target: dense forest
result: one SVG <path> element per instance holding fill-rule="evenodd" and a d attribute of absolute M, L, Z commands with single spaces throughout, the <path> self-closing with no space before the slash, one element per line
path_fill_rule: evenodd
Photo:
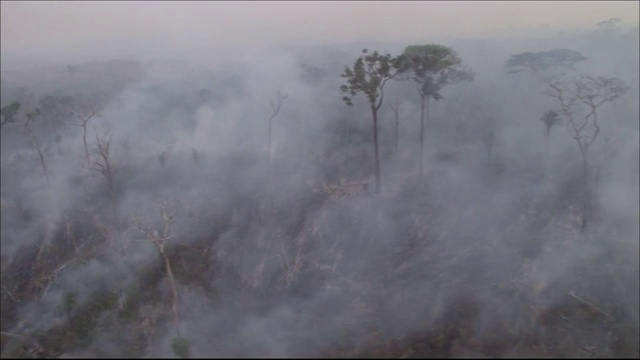
<path fill-rule="evenodd" d="M 639 29 L 620 29 L 612 18 L 583 33 L 524 39 L 459 39 L 446 43 L 368 43 L 319 47 L 253 48 L 233 55 L 211 52 L 194 59 L 140 61 L 127 59 L 3 70 L 1 81 L 1 353 L 3 357 L 605 357 L 639 357 L 639 281 Z"/>

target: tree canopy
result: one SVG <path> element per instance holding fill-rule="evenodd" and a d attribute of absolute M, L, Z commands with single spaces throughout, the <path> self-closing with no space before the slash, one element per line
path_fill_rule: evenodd
<path fill-rule="evenodd" d="M 425 45 L 412 45 L 407 47 L 399 59 L 401 63 L 400 70 L 406 77 L 414 80 L 418 85 L 418 89 L 421 95 L 427 97 L 439 100 L 443 98 L 440 92 L 443 86 L 452 83 L 463 81 L 472 81 L 474 76 L 473 72 L 469 69 L 464 67 L 461 60 L 456 52 L 452 49 L 443 45 L 433 44 Z"/>
<path fill-rule="evenodd" d="M 537 75 L 554 68 L 572 69 L 575 64 L 581 61 L 587 60 L 587 58 L 577 51 L 566 49 L 553 49 L 553 50 L 538 52 L 526 52 L 512 55 L 506 62 L 504 66 L 508 73 L 513 74 L 525 71 L 529 71 Z"/>
<path fill-rule="evenodd" d="M 347 67 L 341 77 L 347 79 L 347 84 L 341 86 L 342 93 L 349 95 L 342 98 L 348 106 L 352 106 L 352 98 L 358 93 L 362 92 L 367 98 L 372 107 L 378 110 L 382 103 L 384 95 L 383 89 L 388 80 L 392 79 L 399 73 L 400 63 L 400 58 L 387 54 L 382 55 L 376 51 L 368 55 L 368 49 L 362 49 L 362 55 L 354 63 L 353 69 Z"/>

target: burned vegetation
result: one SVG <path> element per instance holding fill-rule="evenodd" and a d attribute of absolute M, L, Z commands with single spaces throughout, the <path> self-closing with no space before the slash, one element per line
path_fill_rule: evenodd
<path fill-rule="evenodd" d="M 598 32 L 537 44 L 529 52 L 517 53 L 522 45 L 503 43 L 492 61 L 483 62 L 464 44 L 398 44 L 398 54 L 368 50 L 311 57 L 313 49 L 244 57 L 231 67 L 228 59 L 203 70 L 202 65 L 119 62 L 50 68 L 58 77 L 57 90 L 18 87 L 22 80 L 19 72 L 2 78 L 2 275 L 1 354 L 6 357 L 486 357 L 639 357 L 638 210 L 638 197 L 638 68 L 625 68 L 624 77 L 612 70 L 611 58 L 638 57 L 637 28 L 628 34 Z M 618 51 L 602 50 L 599 42 L 619 45 Z"/>

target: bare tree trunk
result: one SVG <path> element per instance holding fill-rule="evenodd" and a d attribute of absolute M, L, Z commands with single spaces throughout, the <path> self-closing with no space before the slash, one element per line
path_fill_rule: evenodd
<path fill-rule="evenodd" d="M 121 237 L 120 236 L 120 223 L 117 211 L 117 207 L 114 193 L 111 190 L 110 198 L 112 211 L 114 219 L 115 227 L 115 235 L 117 238 L 117 242 L 119 243 L 120 249 L 124 254 L 125 249 L 123 241 Z"/>
<path fill-rule="evenodd" d="M 178 298 L 177 287 L 174 275 L 173 274 L 171 265 L 170 261 L 162 249 L 161 254 L 163 259 L 172 290 L 172 297 L 173 303 L 172 305 L 173 319 L 176 329 L 178 337 L 181 337 L 179 316 L 178 307 Z"/>
<path fill-rule="evenodd" d="M 164 222 L 164 230 L 161 237 L 158 233 L 158 231 L 152 231 L 150 227 L 144 226 L 140 220 L 136 215 L 135 219 L 139 228 L 156 247 L 164 263 L 168 278 L 170 283 L 172 295 L 172 308 L 173 320 L 176 328 L 177 336 L 181 338 L 180 325 L 180 321 L 178 307 L 178 295 L 176 282 L 169 259 L 165 252 L 165 247 L 166 241 L 172 238 L 172 229 L 173 217 L 169 214 L 168 214 L 163 204 L 161 207 L 161 211 Z"/>
<path fill-rule="evenodd" d="M 545 140 L 546 141 L 545 146 L 545 158 L 548 157 L 549 145 L 550 127 L 546 127 Z"/>
<path fill-rule="evenodd" d="M 345 145 L 347 145 L 349 144 L 350 134 L 350 129 L 348 121 L 345 121 L 346 127 L 346 138 Z"/>
<path fill-rule="evenodd" d="M 269 177 L 271 174 L 271 123 L 273 119 L 277 116 L 281 108 L 283 103 L 287 96 L 284 94 L 282 94 L 279 89 L 277 92 L 276 103 L 275 103 L 270 99 L 270 103 L 273 113 L 268 119 L 268 167 Z"/>
<path fill-rule="evenodd" d="M 589 221 L 591 217 L 591 190 L 589 184 L 589 165 L 588 160 L 587 147 L 578 140 L 583 166 L 583 214 L 581 227 L 583 231 L 586 230 Z"/>
<path fill-rule="evenodd" d="M 83 126 L 83 142 L 85 154 L 85 163 L 88 167 L 90 163 L 89 149 L 88 151 L 87 138 L 86 140 L 87 134 L 87 126 L 86 121 Z"/>
<path fill-rule="evenodd" d="M 38 153 L 39 159 L 47 184 L 49 184 L 49 179 L 48 172 L 45 160 L 40 145 L 37 141 L 30 128 L 29 129 L 29 124 L 27 123 L 24 128 L 29 138 L 30 143 L 33 149 Z"/>
<path fill-rule="evenodd" d="M 108 186 L 109 194 L 109 200 L 111 205 L 111 209 L 114 219 L 115 233 L 116 241 L 119 245 L 122 253 L 125 251 L 124 244 L 119 232 L 120 221 L 117 212 L 117 205 L 114 179 L 111 166 L 110 157 L 110 136 L 102 138 L 96 134 L 96 138 L 99 157 L 98 161 L 94 162 L 95 167 L 93 169 L 100 172 L 106 181 Z"/>
<path fill-rule="evenodd" d="M 396 114 L 395 129 L 395 154 L 398 154 L 399 146 L 399 120 L 397 115 Z"/>
<path fill-rule="evenodd" d="M 271 167 L 271 119 L 272 121 L 271 117 L 268 122 L 268 160 L 269 170 Z"/>
<path fill-rule="evenodd" d="M 39 145 L 33 137 L 33 135 L 31 135 L 32 139 L 32 143 L 38 154 L 42 169 L 43 169 L 44 174 L 47 184 L 49 184 L 49 179 L 48 172 L 45 160 L 42 152 Z"/>
<path fill-rule="evenodd" d="M 270 118 L 268 122 L 268 167 L 267 172 L 268 170 L 267 179 L 267 207 L 265 217 L 270 217 L 273 207 L 273 197 L 272 195 L 273 189 L 272 182 L 273 184 L 272 174 L 273 174 L 271 162 L 271 122 L 272 118 Z"/>
<path fill-rule="evenodd" d="M 423 168 L 424 146 L 424 121 L 426 96 L 422 96 L 421 99 L 420 125 L 420 136 L 419 134 L 420 150 L 419 158 L 420 166 L 420 178 L 422 179 L 423 174 L 424 170 Z"/>
<path fill-rule="evenodd" d="M 67 235 L 73 246 L 75 255 L 78 256 L 79 252 L 77 244 L 74 233 L 73 233 L 71 220 L 69 218 L 65 218 L 65 222 Z"/>
<path fill-rule="evenodd" d="M 389 104 L 390 107 L 394 113 L 395 117 L 395 137 L 394 150 L 395 150 L 394 154 L 398 154 L 399 144 L 399 112 L 401 104 L 401 103 L 402 102 L 398 101 L 394 104 Z"/>
<path fill-rule="evenodd" d="M 374 150 L 375 162 L 375 193 L 380 195 L 380 182 L 381 184 L 380 177 L 380 162 L 378 146 L 378 131 L 377 126 L 378 124 L 377 109 L 372 106 L 373 124 Z"/>

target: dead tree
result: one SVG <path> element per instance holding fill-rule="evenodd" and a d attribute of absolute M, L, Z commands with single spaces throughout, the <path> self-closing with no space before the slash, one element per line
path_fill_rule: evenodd
<path fill-rule="evenodd" d="M 68 123 L 68 125 L 81 127 L 83 131 L 83 143 L 85 155 L 85 164 L 88 165 L 90 164 L 90 158 L 89 151 L 87 143 L 87 130 L 88 122 L 97 114 L 92 110 L 85 114 L 78 113 L 74 113 L 79 122 L 72 123 Z"/>
<path fill-rule="evenodd" d="M 32 122 L 39 117 L 41 113 L 39 108 L 35 108 L 34 112 L 30 112 L 25 115 L 26 120 L 22 124 L 22 130 L 28 139 L 33 149 L 37 152 L 39 159 L 47 184 L 49 184 L 49 177 L 45 159 L 40 143 L 37 140 L 31 128 Z M 20 102 L 15 102 L 0 109 L 0 116 L 2 120 L 0 127 L 10 123 L 18 122 L 18 112 L 22 105 Z"/>
<path fill-rule="evenodd" d="M 93 162 L 93 169 L 99 172 L 104 177 L 107 182 L 108 186 L 110 190 L 114 190 L 113 174 L 111 164 L 109 160 L 110 152 L 110 142 L 111 136 L 107 134 L 100 136 L 96 132 L 96 141 L 98 160 Z"/>
<path fill-rule="evenodd" d="M 268 120 L 268 162 L 270 168 L 271 160 L 271 127 L 272 121 L 279 113 L 282 105 L 287 96 L 287 95 L 280 92 L 280 90 L 277 90 L 276 100 L 275 104 L 271 98 L 269 101 L 272 109 L 272 113 Z"/>
<path fill-rule="evenodd" d="M 390 103 L 388 104 L 389 106 L 392 110 L 394 114 L 395 118 L 395 140 L 394 144 L 395 154 L 399 153 L 398 152 L 399 144 L 399 113 L 402 102 L 401 100 L 396 100 L 395 103 Z"/>
<path fill-rule="evenodd" d="M 79 94 L 73 97 L 69 96 L 50 95 L 40 99 L 40 107 L 54 122 L 72 126 L 82 127 L 83 132 L 82 136 L 84 149 L 84 164 L 87 168 L 91 165 L 89 147 L 87 141 L 87 134 L 89 121 L 98 115 L 100 103 L 104 100 L 101 94 L 93 94 L 87 95 L 83 94 Z"/>
<path fill-rule="evenodd" d="M 28 137 L 32 147 L 38 154 L 40 162 L 47 184 L 49 184 L 49 179 L 48 172 L 42 149 L 39 143 L 35 137 L 31 129 L 31 125 L 32 121 L 36 119 L 40 114 L 39 109 L 35 109 L 35 111 L 26 115 L 26 120 L 24 123 L 23 128 L 25 132 Z"/>
<path fill-rule="evenodd" d="M 173 319 L 176 330 L 177 337 L 181 339 L 180 324 L 178 306 L 178 295 L 176 281 L 172 269 L 170 260 L 165 251 L 165 246 L 167 241 L 173 238 L 172 232 L 173 216 L 169 214 L 163 203 L 160 206 L 160 210 L 164 223 L 164 228 L 161 234 L 147 225 L 144 225 L 137 216 L 134 219 L 139 229 L 157 249 L 165 267 L 170 284 L 172 293 L 172 307 Z"/>
<path fill-rule="evenodd" d="M 548 81 L 548 88 L 545 94 L 556 100 L 559 106 L 559 112 L 566 121 L 568 131 L 577 144 L 579 149 L 582 162 L 582 174 L 584 194 L 582 228 L 586 229 L 591 211 L 591 193 L 589 183 L 589 163 L 588 150 L 597 138 L 600 132 L 597 110 L 606 103 L 613 101 L 627 92 L 628 88 L 621 80 L 615 78 L 595 77 L 585 75 L 567 82 L 556 80 Z"/>
<path fill-rule="evenodd" d="M 108 187 L 110 203 L 111 203 L 111 209 L 115 224 L 115 235 L 120 239 L 118 235 L 119 223 L 115 194 L 115 189 L 113 169 L 110 159 L 110 144 L 111 136 L 107 134 L 100 136 L 96 133 L 96 142 L 98 159 L 91 164 L 91 169 L 100 173 L 107 183 Z M 120 248 L 124 253 L 124 247 L 121 241 L 119 240 L 120 244 Z"/>

